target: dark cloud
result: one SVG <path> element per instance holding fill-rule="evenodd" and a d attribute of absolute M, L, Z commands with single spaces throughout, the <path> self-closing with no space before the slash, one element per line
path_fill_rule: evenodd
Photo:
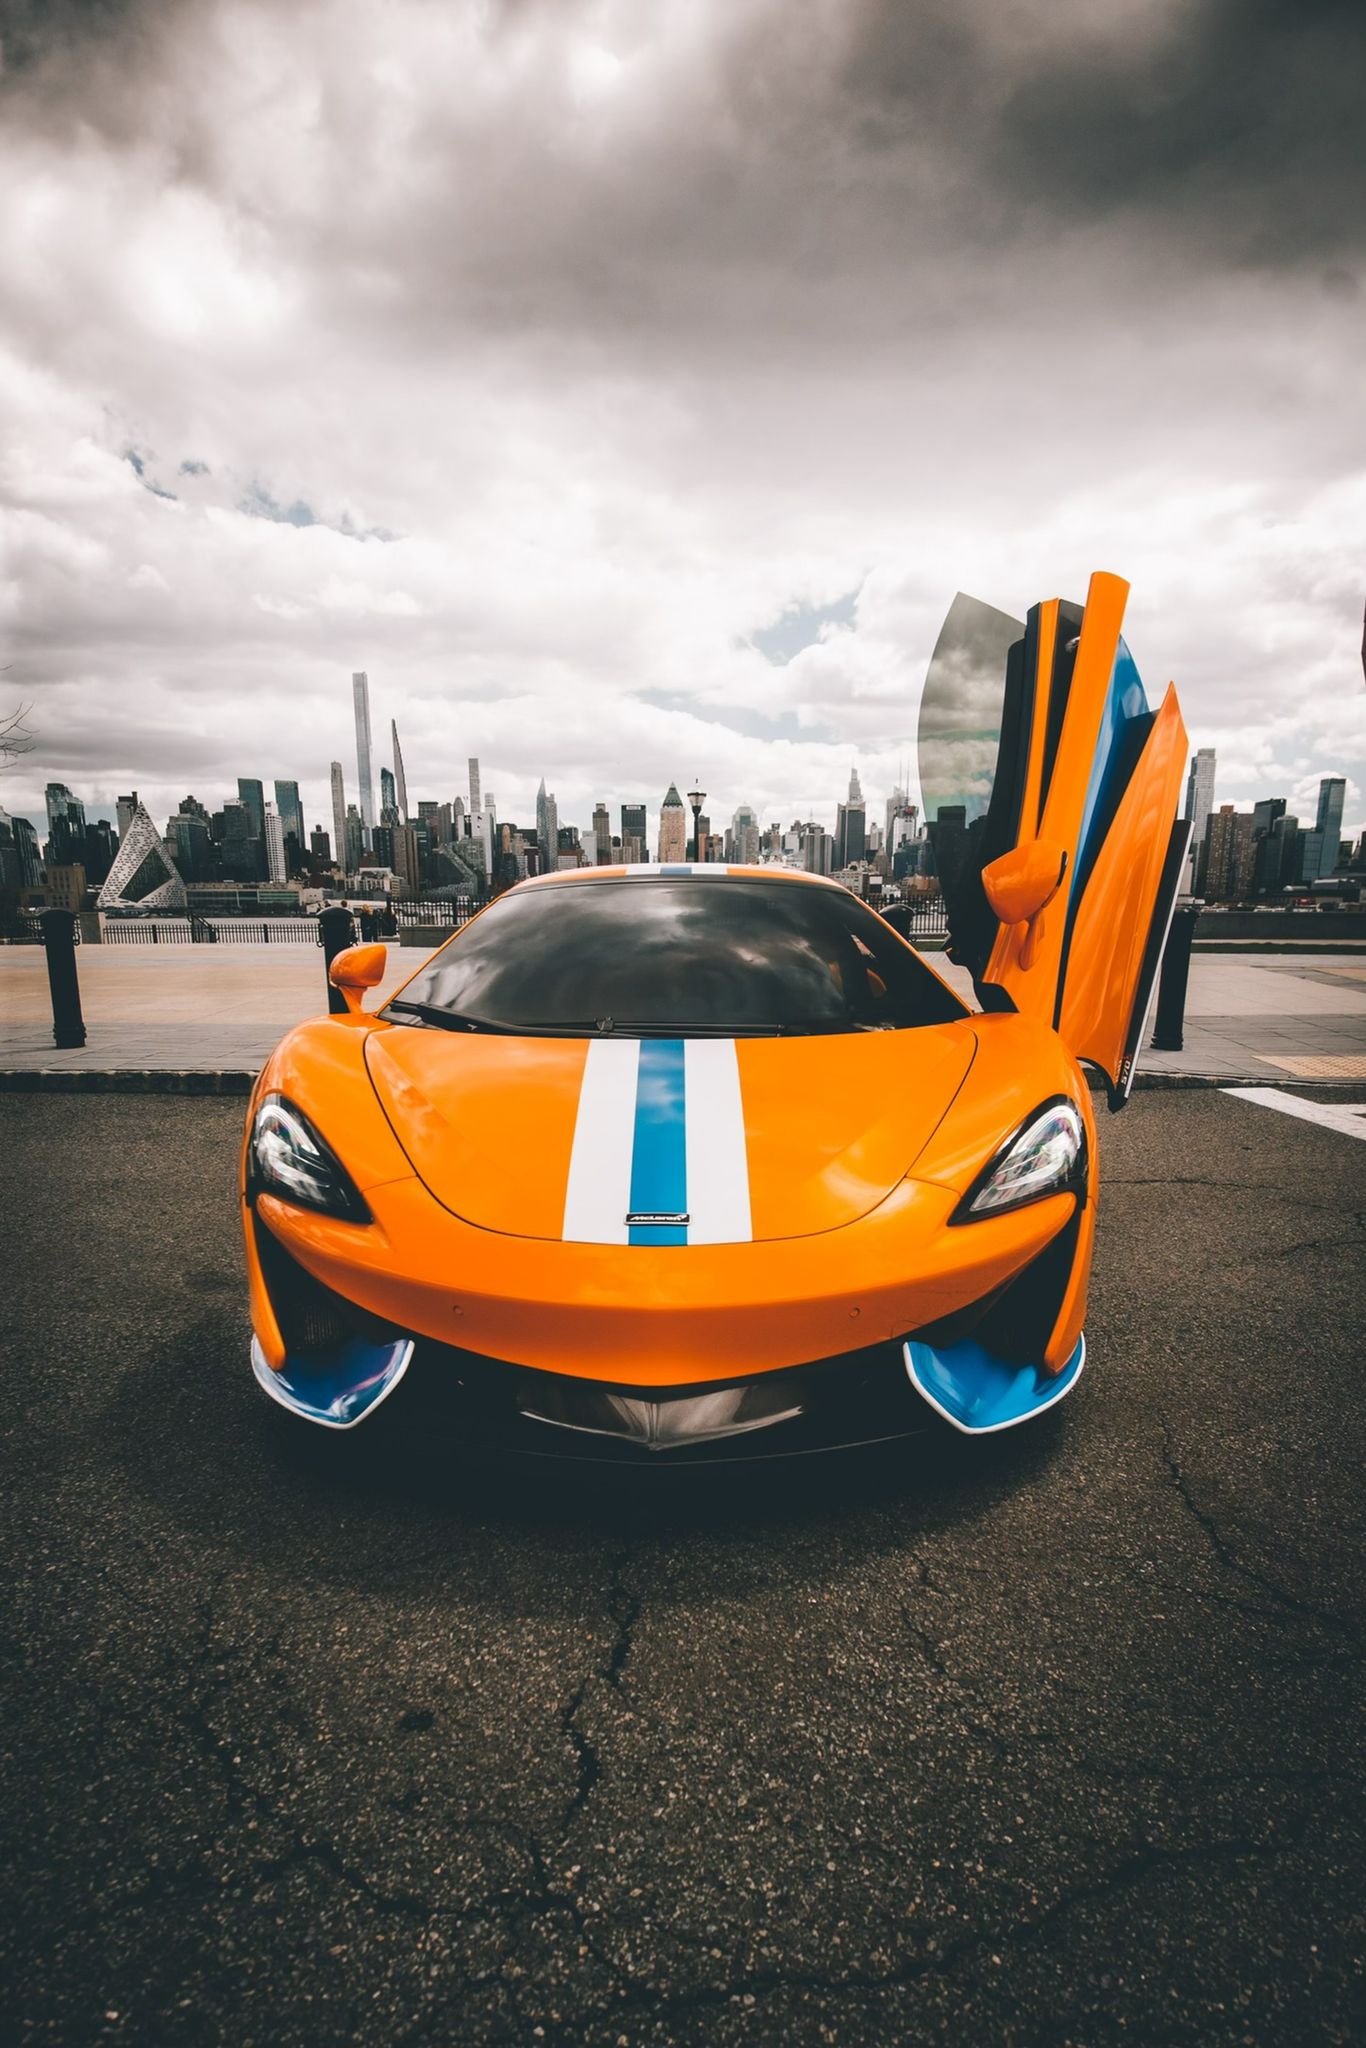
<path fill-rule="evenodd" d="M 1195 233 L 1205 250 L 1228 259 L 1297 265 L 1366 247 L 1366 8 L 1357 0 L 1198 0 L 1167 12 L 1165 32 L 1153 39 L 1120 37 L 1101 47 L 1059 50 L 1025 73 L 1005 104 L 987 160 L 992 175 L 1070 215 L 1096 219 L 1138 211 L 1174 232 Z"/>
<path fill-rule="evenodd" d="M 54 53 L 72 53 L 94 40 L 105 39 L 126 30 L 131 19 L 144 9 L 146 0 L 4 0 L 0 7 L 0 48 L 6 74 L 23 73 Z"/>
<path fill-rule="evenodd" d="M 929 651 L 952 590 L 973 587 L 1015 612 L 1054 591 L 1078 597 L 1098 562 L 1134 577 L 1133 643 L 1150 679 L 1178 674 L 1199 744 L 1219 742 L 1223 794 L 1245 797 L 1366 758 L 1339 694 L 1356 670 L 1366 436 L 1360 389 L 1363 171 L 1356 106 L 1366 11 L 1239 0 L 705 0 L 645 10 L 628 0 L 520 0 L 515 6 L 146 0 L 141 6 L 12 5 L 0 18 L 0 425 L 0 634 L 45 702 L 54 748 L 75 709 L 121 704 L 129 725 L 44 768 L 137 780 L 175 799 L 187 783 L 254 772 L 299 776 L 325 813 L 329 757 L 349 758 L 349 671 L 369 667 L 378 715 L 396 710 L 424 793 L 449 794 L 470 751 L 509 810 L 524 811 L 543 767 L 581 822 L 594 795 L 698 772 L 718 799 L 827 813 L 857 749 L 872 797 L 899 772 Z"/>

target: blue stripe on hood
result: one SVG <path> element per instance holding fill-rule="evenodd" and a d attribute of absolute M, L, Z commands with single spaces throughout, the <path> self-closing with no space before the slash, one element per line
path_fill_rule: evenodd
<path fill-rule="evenodd" d="M 687 1212 L 685 1069 L 683 1040 L 643 1040 L 640 1048 L 630 1194 L 630 1212 L 680 1214 Z M 687 1225 L 630 1225 L 629 1241 L 632 1246 L 684 1245 L 687 1241 Z"/>

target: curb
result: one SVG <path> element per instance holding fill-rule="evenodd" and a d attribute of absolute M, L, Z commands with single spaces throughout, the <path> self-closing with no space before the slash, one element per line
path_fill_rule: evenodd
<path fill-rule="evenodd" d="M 80 1069 L 0 1070 L 0 1094 L 77 1093 L 246 1098 L 258 1079 L 256 1070 Z M 1205 1074 L 1140 1070 L 1133 1081 L 1133 1092 L 1203 1090 L 1245 1086 L 1272 1086 L 1286 1091 L 1296 1089 L 1362 1091 L 1363 1081 L 1350 1079 L 1281 1077 L 1264 1072 L 1253 1074 Z M 1093 1092 L 1105 1093 L 1103 1082 L 1092 1081 Z"/>
<path fill-rule="evenodd" d="M 93 1069 L 67 1069 L 0 1070 L 0 1093 L 16 1094 L 49 1093 L 167 1095 L 237 1097 L 249 1097 L 257 1077 L 256 1070 L 183 1070 Z"/>

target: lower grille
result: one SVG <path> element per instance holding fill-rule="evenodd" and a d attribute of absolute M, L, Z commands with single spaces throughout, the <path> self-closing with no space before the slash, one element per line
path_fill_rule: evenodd
<path fill-rule="evenodd" d="M 547 1458 L 678 1464 L 730 1462 L 851 1446 L 944 1427 L 909 1385 L 899 1342 L 883 1344 L 834 1358 L 730 1382 L 671 1389 L 617 1386 L 526 1368 L 418 1338 L 410 1372 L 389 1403 L 391 1424 L 419 1428 L 425 1435 Z"/>

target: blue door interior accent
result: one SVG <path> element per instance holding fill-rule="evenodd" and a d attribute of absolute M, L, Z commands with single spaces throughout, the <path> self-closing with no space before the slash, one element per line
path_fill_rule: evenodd
<path fill-rule="evenodd" d="M 1100 726 L 1079 837 L 1073 893 L 1074 904 L 1088 877 L 1152 723 L 1145 688 L 1126 642 L 1119 638 L 1105 707 Z"/>

